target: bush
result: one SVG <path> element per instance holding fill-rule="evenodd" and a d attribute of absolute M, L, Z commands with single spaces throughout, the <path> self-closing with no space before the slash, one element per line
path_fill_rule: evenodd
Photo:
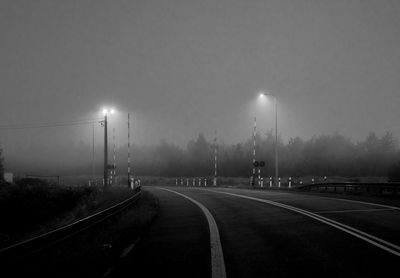
<path fill-rule="evenodd" d="M 20 179 L 16 184 L 5 186 L 0 189 L 0 218 L 2 222 L 0 229 L 0 241 L 0 246 L 11 239 L 17 239 L 39 228 L 46 223 L 62 216 L 76 207 L 83 201 L 83 199 L 91 194 L 92 190 L 84 187 L 69 188 L 65 187 L 59 187 L 42 180 L 36 179 Z M 7 240 L 1 239 L 7 235 Z"/>
<path fill-rule="evenodd" d="M 5 184 L 4 175 L 4 168 L 3 164 L 2 149 L 0 149 L 0 184 L 1 186 L 4 182 Z"/>
<path fill-rule="evenodd" d="M 388 172 L 388 181 L 391 182 L 400 182 L 400 161 L 391 166 Z"/>

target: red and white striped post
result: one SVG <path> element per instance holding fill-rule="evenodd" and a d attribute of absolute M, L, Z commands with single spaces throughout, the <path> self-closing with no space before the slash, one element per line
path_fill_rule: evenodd
<path fill-rule="evenodd" d="M 215 129 L 214 146 L 214 176 L 213 185 L 216 186 L 217 186 L 217 132 Z"/>
<path fill-rule="evenodd" d="M 253 136 L 253 163 L 252 180 L 252 184 L 253 188 L 255 184 L 256 171 L 256 168 L 254 164 L 255 164 L 256 158 L 256 117 L 254 117 L 254 121 Z"/>
<path fill-rule="evenodd" d="M 116 180 L 116 147 L 115 132 L 115 128 L 113 128 L 113 168 L 111 178 L 112 176 L 112 180 L 111 184 L 115 185 L 117 181 Z"/>
<path fill-rule="evenodd" d="M 130 156 L 130 115 L 128 112 L 128 120 L 127 124 L 128 132 L 128 153 L 127 169 L 128 187 L 131 187 L 131 183 L 130 170 L 130 161 L 131 163 Z"/>

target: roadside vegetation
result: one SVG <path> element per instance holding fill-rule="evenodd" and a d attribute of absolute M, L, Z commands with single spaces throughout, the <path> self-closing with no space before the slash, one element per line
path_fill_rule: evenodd
<path fill-rule="evenodd" d="M 26 178 L 15 181 L 15 184 L 3 184 L 0 188 L 0 217 L 2 224 L 0 227 L 0 249 L 5 247 L 72 222 L 95 212 L 106 208 L 129 197 L 133 192 L 127 188 L 123 187 L 113 187 L 108 190 L 103 190 L 99 187 L 77 186 L 70 187 L 66 186 L 60 186 L 43 180 Z"/>
<path fill-rule="evenodd" d="M 158 211 L 158 200 L 148 192 L 144 190 L 140 199 L 127 210 L 119 215 L 96 225 L 88 230 L 73 237 L 61 243 L 49 248 L 30 257 L 24 263 L 24 269 L 18 269 L 18 276 L 59 277 L 102 277 L 112 267 L 118 264 L 121 255 L 127 247 L 137 242 L 150 226 L 157 215 Z"/>

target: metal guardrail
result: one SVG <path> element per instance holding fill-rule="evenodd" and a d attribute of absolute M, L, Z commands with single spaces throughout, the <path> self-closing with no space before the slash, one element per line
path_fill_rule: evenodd
<path fill-rule="evenodd" d="M 141 191 L 139 187 L 136 194 L 129 198 L 111 207 L 84 218 L 77 221 L 54 230 L 30 239 L 10 246 L 0 250 L 0 261 L 3 265 L 6 262 L 13 262 L 38 252 L 48 247 L 52 246 L 65 240 L 81 232 L 86 230 L 95 225 L 106 220 L 111 217 L 119 213 L 137 201 L 141 195 Z"/>
<path fill-rule="evenodd" d="M 365 193 L 378 194 L 400 194 L 400 183 L 373 183 L 351 182 L 323 182 L 325 183 L 305 184 L 301 185 L 293 186 L 293 189 L 302 190 L 310 190 L 308 191 L 316 190 L 321 191 L 321 190 L 325 191 L 342 192 Z"/>

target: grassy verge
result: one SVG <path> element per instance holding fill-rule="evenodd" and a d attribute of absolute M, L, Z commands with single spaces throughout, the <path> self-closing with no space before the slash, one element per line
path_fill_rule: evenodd
<path fill-rule="evenodd" d="M 27 275 L 42 277 L 101 277 L 120 255 L 123 250 L 141 236 L 150 225 L 157 215 L 158 209 L 158 201 L 150 193 L 143 191 L 140 200 L 129 209 L 120 215 L 104 223 L 97 225 L 91 229 L 68 240 L 59 245 L 29 257 L 17 265 L 25 266 L 9 276 L 21 275 L 21 277 Z"/>
<path fill-rule="evenodd" d="M 104 209 L 125 199 L 132 195 L 134 192 L 125 187 L 113 187 L 108 190 L 103 190 L 98 187 L 76 186 L 57 186 L 48 182 L 34 179 L 23 179 L 15 184 L 1 187 L 0 190 L 0 218 L 2 221 L 0 228 L 0 248 L 2 248 L 41 234 L 61 226 L 68 224 L 93 213 Z"/>

